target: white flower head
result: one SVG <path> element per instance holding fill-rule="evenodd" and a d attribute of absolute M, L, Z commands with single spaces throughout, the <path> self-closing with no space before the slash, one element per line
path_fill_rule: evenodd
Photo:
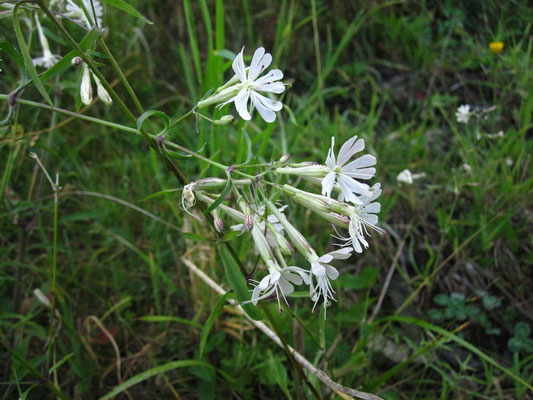
<path fill-rule="evenodd" d="M 410 170 L 409 169 L 405 169 L 399 173 L 396 178 L 398 182 L 405 183 L 411 185 L 413 182 L 413 176 Z"/>
<path fill-rule="evenodd" d="M 467 105 L 463 105 L 459 106 L 455 114 L 458 123 L 468 124 L 470 118 L 472 114 L 471 110 L 470 109 L 470 105 L 466 104 Z"/>
<path fill-rule="evenodd" d="M 366 154 L 350 162 L 348 162 L 354 155 L 364 149 L 365 143 L 363 139 L 358 140 L 356 135 L 343 144 L 336 159 L 334 149 L 334 137 L 332 137 L 332 144 L 326 160 L 327 174 L 322 180 L 322 195 L 330 197 L 336 181 L 341 189 L 342 198 L 355 204 L 361 204 L 361 202 L 355 193 L 362 194 L 368 193 L 368 185 L 359 182 L 355 179 L 370 179 L 375 175 L 375 170 L 372 166 L 376 164 L 376 158 L 372 155 Z"/>
<path fill-rule="evenodd" d="M 326 311 L 327 304 L 329 299 L 335 300 L 334 295 L 334 291 L 329 280 L 336 280 L 340 273 L 328 263 L 335 259 L 346 259 L 350 257 L 352 249 L 345 247 L 314 259 L 310 259 L 311 266 L 310 296 L 314 304 L 313 311 L 322 296 L 324 300 L 324 311 Z M 313 277 L 315 278 L 317 284 L 313 285 Z"/>
<path fill-rule="evenodd" d="M 346 241 L 345 245 L 352 247 L 355 252 L 362 253 L 363 247 L 367 249 L 369 245 L 364 235 L 369 235 L 368 229 L 372 229 L 379 233 L 383 233 L 383 230 L 377 226 L 379 216 L 375 215 L 381 211 L 381 204 L 375 201 L 381 195 L 381 185 L 378 183 L 372 187 L 369 195 L 361 196 L 361 200 L 363 201 L 363 205 L 361 206 L 356 205 L 350 217 L 349 228 L 349 237 L 347 238 L 340 237 L 340 239 Z"/>
<path fill-rule="evenodd" d="M 44 33 L 38 17 L 39 16 L 35 15 L 35 19 L 38 32 L 39 40 L 43 51 L 43 55 L 44 56 L 32 59 L 33 65 L 37 66 L 41 66 L 47 68 L 51 67 L 60 60 L 61 56 L 53 54 L 50 50 L 49 44 L 47 39 Z"/>
<path fill-rule="evenodd" d="M 274 93 L 278 94 L 285 91 L 285 85 L 278 81 L 283 78 L 283 74 L 281 70 L 277 69 L 272 70 L 267 74 L 259 78 L 259 77 L 272 62 L 272 57 L 270 53 L 266 53 L 263 47 L 256 49 L 249 68 L 247 70 L 244 63 L 243 56 L 244 47 L 234 60 L 232 66 L 237 77 L 240 82 L 233 87 L 226 90 L 233 90 L 238 89 L 237 94 L 218 106 L 221 107 L 231 102 L 235 102 L 236 109 L 243 120 L 251 120 L 250 111 L 248 107 L 249 100 L 266 122 L 273 122 L 276 118 L 275 112 L 282 110 L 282 103 L 264 96 L 258 92 Z"/>
<path fill-rule="evenodd" d="M 269 274 L 263 278 L 260 282 L 258 282 L 253 291 L 251 300 L 244 302 L 244 304 L 252 302 L 255 306 L 258 301 L 266 298 L 276 293 L 279 308 L 281 313 L 280 297 L 280 293 L 286 304 L 288 304 L 286 296 L 291 294 L 294 290 L 294 285 L 309 284 L 310 280 L 309 276 L 309 272 L 301 268 L 293 266 L 289 266 L 279 270 L 275 269 L 269 270 Z"/>
<path fill-rule="evenodd" d="M 88 19 L 81 7 L 71 0 L 67 0 L 66 11 L 65 15 L 73 19 L 77 22 L 85 26 L 90 30 L 95 24 L 95 18 L 97 23 L 98 27 L 102 27 L 102 22 L 103 8 L 99 1 L 100 0 L 83 0 L 83 3 L 88 12 L 90 19 Z"/>

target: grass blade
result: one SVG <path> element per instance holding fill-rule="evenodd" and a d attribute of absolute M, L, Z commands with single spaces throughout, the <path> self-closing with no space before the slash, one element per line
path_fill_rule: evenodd
<path fill-rule="evenodd" d="M 203 353 L 204 349 L 210 332 L 216 318 L 230 293 L 228 291 L 224 296 L 220 298 L 204 325 L 202 329 L 200 343 L 200 352 L 199 357 L 201 360 Z"/>

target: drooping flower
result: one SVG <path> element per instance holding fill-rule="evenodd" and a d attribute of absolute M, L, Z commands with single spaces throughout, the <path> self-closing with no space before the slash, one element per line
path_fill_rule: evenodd
<path fill-rule="evenodd" d="M 470 117 L 472 114 L 470 110 L 470 105 L 466 104 L 467 105 L 463 105 L 459 106 L 455 114 L 458 123 L 468 124 Z"/>
<path fill-rule="evenodd" d="M 75 57 L 71 60 L 73 65 L 81 65 L 83 70 L 82 74 L 82 78 L 80 88 L 80 96 L 83 104 L 90 105 L 92 101 L 93 97 L 92 85 L 91 80 L 91 74 L 95 81 L 97 89 L 97 95 L 102 102 L 106 105 L 112 105 L 112 98 L 96 75 L 89 69 L 88 65 L 84 62 L 79 60 L 79 57 Z"/>
<path fill-rule="evenodd" d="M 51 67 L 60 60 L 60 56 L 53 54 L 50 50 L 49 44 L 47 39 L 43 31 L 41 24 L 36 13 L 35 18 L 39 39 L 43 51 L 43 55 L 44 56 L 32 59 L 33 65 L 37 66 L 41 66 L 47 68 Z"/>
<path fill-rule="evenodd" d="M 336 159 L 334 151 L 334 137 L 332 137 L 332 144 L 326 160 L 327 174 L 322 180 L 322 195 L 330 197 L 336 181 L 340 188 L 343 199 L 356 204 L 362 204 L 356 193 L 363 194 L 368 193 L 368 185 L 359 182 L 355 179 L 370 179 L 375 175 L 375 170 L 372 166 L 376 164 L 376 158 L 372 155 L 366 154 L 348 163 L 352 156 L 364 149 L 365 145 L 363 138 L 358 140 L 356 135 L 343 144 Z"/>
<path fill-rule="evenodd" d="M 284 92 L 285 86 L 282 82 L 278 82 L 284 77 L 282 71 L 278 69 L 271 70 L 266 76 L 259 77 L 271 63 L 272 59 L 271 53 L 266 53 L 263 47 L 256 49 L 250 66 L 247 71 L 244 63 L 243 56 L 244 46 L 233 62 L 232 67 L 240 83 L 239 83 L 225 90 L 229 92 L 238 90 L 234 96 L 218 106 L 221 107 L 229 103 L 234 102 L 239 115 L 245 120 L 251 120 L 250 111 L 248 107 L 249 100 L 266 122 L 273 122 L 276 118 L 275 112 L 282 110 L 282 103 L 263 96 L 260 92 L 273 93 L 278 94 Z"/>
<path fill-rule="evenodd" d="M 269 269 L 269 274 L 263 278 L 260 282 L 258 282 L 253 291 L 251 300 L 243 303 L 248 303 L 250 302 L 256 305 L 258 301 L 267 298 L 275 293 L 278 301 L 278 305 L 281 311 L 280 300 L 280 293 L 287 305 L 288 303 L 286 297 L 294 292 L 294 285 L 309 284 L 309 272 L 301 268 L 293 266 L 289 266 L 282 269 Z"/>
<path fill-rule="evenodd" d="M 81 7 L 71 0 L 67 0 L 65 16 L 69 17 L 73 19 L 77 22 L 85 26 L 90 30 L 95 24 L 95 18 L 98 27 L 102 27 L 102 22 L 103 8 L 99 1 L 100 0 L 83 0 L 83 3 L 88 12 L 90 19 L 86 15 Z"/>
<path fill-rule="evenodd" d="M 378 217 L 376 214 L 380 212 L 381 208 L 381 204 L 375 201 L 381 195 L 381 184 L 377 183 L 372 187 L 369 195 L 361 196 L 361 200 L 363 201 L 363 205 L 355 205 L 352 213 L 350 216 L 349 229 L 349 237 L 347 238 L 340 237 L 340 239 L 346 241 L 345 245 L 351 246 L 357 253 L 362 253 L 363 247 L 367 249 L 369 245 L 364 235 L 369 235 L 368 228 L 380 233 L 384 232 L 381 228 L 377 227 Z"/>
<path fill-rule="evenodd" d="M 332 266 L 328 264 L 335 259 L 346 259 L 350 257 L 351 253 L 351 249 L 346 247 L 326 254 L 320 257 L 316 256 L 309 259 L 311 266 L 310 295 L 311 298 L 314 303 L 313 311 L 321 297 L 324 299 L 324 310 L 326 310 L 328 299 L 335 300 L 334 295 L 334 291 L 329 280 L 336 280 L 340 273 Z M 313 284 L 313 277 L 316 281 L 316 284 Z"/>

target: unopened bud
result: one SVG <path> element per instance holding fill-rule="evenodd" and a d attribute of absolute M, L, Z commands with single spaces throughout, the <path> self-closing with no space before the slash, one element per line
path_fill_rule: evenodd
<path fill-rule="evenodd" d="M 302 234 L 288 221 L 284 214 L 279 211 L 276 206 L 269 201 L 267 201 L 267 205 L 269 209 L 272 213 L 277 218 L 279 222 L 284 228 L 287 235 L 292 243 L 296 248 L 299 252 L 307 258 L 317 254 L 315 252 Z"/>
<path fill-rule="evenodd" d="M 222 219 L 220 217 L 217 210 L 215 209 L 212 213 L 212 214 L 214 221 L 214 225 L 217 231 L 219 232 L 223 232 L 224 230 L 224 223 Z"/>
<path fill-rule="evenodd" d="M 244 220 L 244 225 L 247 230 L 252 230 L 252 229 L 254 226 L 254 219 L 252 215 L 246 214 L 245 213 Z"/>
<path fill-rule="evenodd" d="M 254 226 L 254 217 L 252 209 L 249 206 L 244 200 L 243 198 L 240 198 L 238 202 L 239 206 L 240 207 L 244 214 L 244 219 L 243 223 L 246 229 L 250 231 Z"/>
<path fill-rule="evenodd" d="M 71 61 L 71 65 L 75 66 L 76 67 L 80 67 L 83 63 L 83 59 L 81 57 L 77 56 L 75 57 L 73 57 Z"/>
<path fill-rule="evenodd" d="M 284 155 L 279 159 L 278 163 L 284 164 L 288 162 L 291 157 L 291 155 L 290 154 L 286 154 Z"/>
<path fill-rule="evenodd" d="M 234 122 L 234 118 L 235 119 L 233 115 L 224 115 L 223 117 L 218 120 L 214 120 L 213 122 L 215 125 L 219 125 L 223 126 L 228 125 Z"/>
<path fill-rule="evenodd" d="M 97 89 L 97 94 L 100 99 L 104 104 L 108 106 L 112 104 L 112 100 L 109 94 L 100 81 L 97 76 L 93 73 L 93 77 L 96 83 Z"/>
<path fill-rule="evenodd" d="M 267 223 L 267 226 L 269 230 L 269 232 L 274 238 L 278 247 L 284 255 L 290 255 L 293 253 L 293 249 L 289 242 L 275 227 L 272 223 Z"/>
<path fill-rule="evenodd" d="M 80 95 L 82 103 L 86 105 L 90 105 L 92 101 L 92 89 L 91 82 L 90 71 L 87 65 L 83 62 L 83 72 L 81 84 L 80 89 Z"/>

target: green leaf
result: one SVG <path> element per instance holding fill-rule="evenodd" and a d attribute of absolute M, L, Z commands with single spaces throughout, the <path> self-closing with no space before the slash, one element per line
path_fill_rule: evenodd
<path fill-rule="evenodd" d="M 170 118 L 164 113 L 160 111 L 156 110 L 150 110 L 143 113 L 137 120 L 136 126 L 139 134 L 145 121 L 149 118 L 155 116 L 159 118 L 163 121 L 164 126 L 162 130 L 156 136 L 161 136 L 165 135 L 168 131 L 170 124 Z"/>
<path fill-rule="evenodd" d="M 229 193 L 230 190 L 232 186 L 232 182 L 230 173 L 226 172 L 228 178 L 225 186 L 222 192 L 218 198 L 202 213 L 206 215 L 216 209 L 225 199 Z"/>
<path fill-rule="evenodd" d="M 374 283 L 378 273 L 378 269 L 373 267 L 364 267 L 362 271 L 357 275 L 344 274 L 339 278 L 341 286 L 348 289 L 355 290 L 359 290 L 371 287 Z"/>
<path fill-rule="evenodd" d="M 215 52 L 215 55 L 221 57 L 225 58 L 231 61 L 232 61 L 236 58 L 236 54 L 233 52 L 229 50 L 225 49 L 221 49 L 221 50 Z"/>
<path fill-rule="evenodd" d="M 109 5 L 119 9 L 135 17 L 136 18 L 140 19 L 149 24 L 153 24 L 153 23 L 141 14 L 134 8 L 123 0 L 101 0 L 104 2 Z"/>
<path fill-rule="evenodd" d="M 67 355 L 62 359 L 53 365 L 48 372 L 50 374 L 51 374 L 64 363 L 73 356 L 74 356 L 75 353 L 71 353 Z"/>
<path fill-rule="evenodd" d="M 144 316 L 139 318 L 141 321 L 146 322 L 176 322 L 192 326 L 198 329 L 202 327 L 198 324 L 189 320 L 181 318 L 171 316 L 159 315 L 151 315 L 147 316 Z"/>
<path fill-rule="evenodd" d="M 204 325 L 202 329 L 200 343 L 199 353 L 199 358 L 202 358 L 203 352 L 210 332 L 216 318 L 221 309 L 230 293 L 228 292 L 221 298 L 220 298 Z"/>
<path fill-rule="evenodd" d="M 23 58 L 14 46 L 10 43 L 6 41 L 0 41 L 0 50 L 8 54 L 15 62 L 18 68 L 21 77 L 21 81 L 25 81 L 27 78 L 27 71 L 25 67 L 24 60 Z"/>
<path fill-rule="evenodd" d="M 516 337 L 524 339 L 528 337 L 530 335 L 531 329 L 529 324 L 525 322 L 519 322 L 515 324 L 514 328 L 514 332 Z"/>
<path fill-rule="evenodd" d="M 491 310 L 501 305 L 501 301 L 498 298 L 494 296 L 487 295 L 482 298 L 482 302 L 485 309 L 490 310 Z"/>
<path fill-rule="evenodd" d="M 20 26 L 19 16 L 18 14 L 19 8 L 23 3 L 18 2 L 13 9 L 13 19 L 15 32 L 18 43 L 26 66 L 26 69 L 29 75 L 37 89 L 41 94 L 48 104 L 52 107 L 54 106 L 42 82 L 39 77 L 37 72 L 33 64 L 29 49 L 26 43 Z"/>
<path fill-rule="evenodd" d="M 219 253 L 223 263 L 226 276 L 235 294 L 235 296 L 247 314 L 254 320 L 263 320 L 262 316 L 258 309 L 250 303 L 242 304 L 245 301 L 250 300 L 250 297 L 245 277 L 244 277 L 239 268 L 226 246 L 222 245 L 219 248 Z"/>
<path fill-rule="evenodd" d="M 68 69 L 71 65 L 71 59 L 77 56 L 80 56 L 79 52 L 75 49 L 73 49 L 64 56 L 56 63 L 49 69 L 43 73 L 41 77 L 41 81 L 46 81 L 62 73 Z M 79 46 L 82 50 L 86 50 L 97 40 L 100 35 L 100 30 L 93 28 L 82 40 L 79 44 Z"/>
<path fill-rule="evenodd" d="M 200 366 L 204 366 L 211 367 L 210 364 L 196 360 L 181 360 L 177 361 L 173 361 L 157 367 L 152 368 L 137 375 L 131 378 L 119 385 L 99 399 L 102 400 L 108 400 L 114 397 L 133 386 L 138 384 L 154 376 L 162 374 L 175 369 L 187 367 Z"/>

